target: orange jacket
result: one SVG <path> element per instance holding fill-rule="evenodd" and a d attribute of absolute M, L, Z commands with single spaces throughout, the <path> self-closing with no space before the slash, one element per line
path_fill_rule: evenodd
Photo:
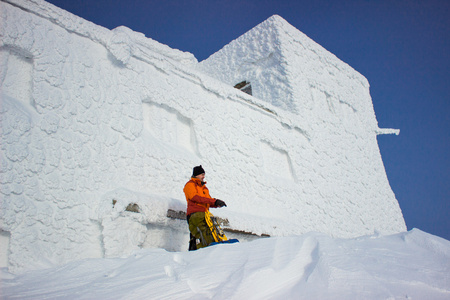
<path fill-rule="evenodd" d="M 209 191 L 205 184 L 207 182 L 201 182 L 201 180 L 197 178 L 191 178 L 186 184 L 183 190 L 185 194 L 187 203 L 187 210 L 186 215 L 188 216 L 193 213 L 198 212 L 206 212 L 211 207 L 216 207 L 215 204 L 216 199 L 212 198 L 209 194 Z"/>

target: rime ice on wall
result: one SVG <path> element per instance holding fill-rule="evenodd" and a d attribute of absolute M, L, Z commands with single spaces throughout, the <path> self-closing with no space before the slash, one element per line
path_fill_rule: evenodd
<path fill-rule="evenodd" d="M 309 219 L 309 213 L 313 214 L 313 219 L 321 215 L 321 209 L 316 210 L 315 205 L 326 207 L 324 214 L 334 220 L 351 219 L 359 228 L 352 227 L 344 236 L 382 220 L 370 214 L 391 216 L 384 220 L 397 228 L 404 228 L 404 223 L 396 200 L 387 180 L 376 140 L 377 134 L 398 134 L 399 130 L 378 128 L 369 91 L 369 84 L 363 76 L 296 29 L 279 16 L 273 16 L 227 45 L 204 61 L 200 62 L 197 69 L 233 86 L 243 81 L 251 84 L 253 96 L 278 108 L 278 114 L 296 122 L 298 126 L 286 140 L 276 144 L 261 142 L 264 170 L 275 177 L 293 181 L 301 189 L 295 193 L 299 193 L 302 204 L 298 204 L 299 214 Z M 324 221 L 323 228 L 317 219 L 315 227 L 325 232 L 330 227 L 336 229 L 341 226 L 337 223 Z M 291 145 L 286 145 L 287 139 L 294 139 Z M 383 226 L 381 221 L 377 226 Z"/>
<path fill-rule="evenodd" d="M 121 256 L 141 247 L 162 247 L 169 250 L 186 250 L 188 234 L 185 222 L 166 220 L 165 209 L 181 209 L 186 205 L 182 189 L 194 165 L 202 164 L 206 170 L 212 196 L 224 199 L 229 206 L 215 213 L 227 219 L 234 228 L 259 234 L 286 235 L 318 231 L 341 237 L 359 236 L 377 231 L 387 233 L 402 231 L 405 227 L 401 212 L 387 180 L 376 141 L 377 127 L 366 80 L 360 75 L 278 17 L 269 19 L 199 66 L 191 54 L 168 48 L 123 26 L 111 31 L 81 19 L 42 1 L 11 0 L 0 3 L 1 155 L 1 261 L 13 271 L 43 267 L 86 257 Z M 233 88 L 234 83 L 250 79 L 254 97 Z M 231 65 L 222 78 L 216 72 L 225 61 Z M 128 203 L 141 207 L 138 212 L 127 212 Z M 263 36 L 258 45 L 254 39 Z"/>

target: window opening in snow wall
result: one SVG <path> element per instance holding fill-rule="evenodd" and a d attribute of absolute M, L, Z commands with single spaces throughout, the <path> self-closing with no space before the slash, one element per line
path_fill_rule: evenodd
<path fill-rule="evenodd" d="M 234 88 L 236 88 L 250 95 L 252 95 L 252 88 L 250 82 L 244 81 L 242 81 L 234 86 Z"/>

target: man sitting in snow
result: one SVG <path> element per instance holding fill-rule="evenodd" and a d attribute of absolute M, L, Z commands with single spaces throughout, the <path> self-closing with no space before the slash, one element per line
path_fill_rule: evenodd
<path fill-rule="evenodd" d="M 205 177 L 205 172 L 201 165 L 193 168 L 193 173 L 191 179 L 186 184 L 183 190 L 185 194 L 187 202 L 187 210 L 186 214 L 189 227 L 190 234 L 189 251 L 208 246 L 210 244 L 214 241 L 213 237 L 205 219 L 205 212 L 209 211 L 209 207 L 221 207 L 226 206 L 226 202 L 211 197 L 204 181 Z M 197 246 L 196 239 L 200 239 L 201 243 Z"/>

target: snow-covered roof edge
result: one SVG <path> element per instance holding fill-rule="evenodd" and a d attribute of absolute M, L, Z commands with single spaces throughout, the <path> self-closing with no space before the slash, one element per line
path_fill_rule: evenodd
<path fill-rule="evenodd" d="M 227 44 L 219 50 L 212 54 L 207 58 L 199 63 L 201 63 L 207 60 L 215 55 L 220 52 L 231 44 L 245 38 L 246 35 L 251 35 L 253 31 L 258 30 L 260 27 L 265 26 L 269 23 L 275 24 L 279 24 L 279 26 L 274 26 L 276 30 L 280 33 L 280 29 L 284 29 L 286 33 L 287 32 L 293 33 L 293 32 L 301 38 L 302 42 L 306 42 L 314 46 L 318 50 L 321 52 L 316 54 L 321 57 L 326 57 L 326 59 L 339 69 L 343 70 L 344 69 L 353 73 L 355 77 L 365 85 L 363 86 L 369 87 L 369 83 L 366 77 L 356 70 L 351 66 L 347 63 L 339 58 L 333 53 L 312 39 L 304 33 L 292 25 L 286 20 L 282 17 L 276 14 L 274 14 L 240 36 L 234 39 Z"/>
<path fill-rule="evenodd" d="M 263 22 L 271 22 L 280 24 L 281 25 L 276 27 L 278 31 L 282 29 L 285 31 L 285 34 L 290 34 L 295 40 L 294 34 L 305 44 L 314 45 L 309 48 L 314 48 L 317 55 L 319 57 L 326 60 L 330 64 L 334 66 L 341 71 L 344 70 L 352 74 L 354 78 L 359 80 L 364 86 L 369 87 L 369 83 L 366 77 L 359 72 L 350 65 L 338 57 L 332 52 L 327 49 L 323 46 L 315 41 L 303 32 L 292 25 L 286 20 L 282 17 L 275 14 Z"/>
<path fill-rule="evenodd" d="M 5 2 L 46 19 L 59 26 L 67 30 L 98 42 L 107 48 L 116 59 L 126 64 L 131 56 L 145 56 L 143 57 L 153 56 L 152 52 L 178 62 L 188 65 L 197 63 L 197 60 L 192 53 L 181 51 L 160 43 L 150 38 L 145 37 L 142 33 L 136 32 L 124 26 L 119 27 L 111 30 L 95 24 L 42 0 L 1 0 Z"/>
<path fill-rule="evenodd" d="M 276 31 L 284 30 L 286 34 L 295 35 L 302 40 L 302 43 L 308 43 L 314 46 L 316 53 L 320 59 L 325 59 L 329 63 L 338 69 L 345 72 L 347 76 L 359 81 L 364 86 L 368 88 L 370 87 L 370 84 L 366 77 L 359 72 L 350 65 L 336 56 L 335 54 L 331 52 L 321 45 L 316 42 L 301 31 L 296 28 L 283 18 L 280 16 L 275 14 L 259 25 L 258 26 L 266 22 L 278 22 L 281 26 L 275 26 Z M 378 122 L 376 119 L 377 127 L 374 132 L 378 135 L 385 135 L 389 134 L 400 135 L 400 129 L 384 128 L 378 128 Z M 279 36 L 282 36 L 282 33 L 279 33 Z M 291 37 L 295 40 L 295 36 Z"/>

